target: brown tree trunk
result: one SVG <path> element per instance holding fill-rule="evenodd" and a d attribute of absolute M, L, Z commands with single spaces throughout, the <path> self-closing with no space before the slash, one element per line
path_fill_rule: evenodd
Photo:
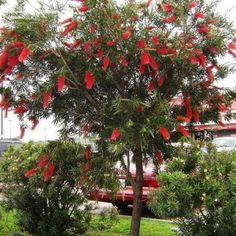
<path fill-rule="evenodd" d="M 136 167 L 136 178 L 134 186 L 132 186 L 133 188 L 134 198 L 133 203 L 132 218 L 130 232 L 130 236 L 139 236 L 140 226 L 141 221 L 142 201 L 142 196 L 143 176 L 143 172 L 142 155 L 141 150 L 136 150 L 135 152 L 134 150 L 134 155 Z"/>

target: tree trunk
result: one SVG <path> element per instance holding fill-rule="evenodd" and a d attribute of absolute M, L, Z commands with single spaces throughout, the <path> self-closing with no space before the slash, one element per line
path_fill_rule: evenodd
<path fill-rule="evenodd" d="M 136 178 L 135 185 L 131 187 L 133 187 L 134 198 L 133 203 L 132 218 L 130 232 L 130 236 L 139 236 L 140 226 L 141 219 L 142 203 L 142 196 L 143 176 L 143 172 L 142 155 L 141 150 L 136 150 L 135 152 L 134 150 L 134 155 L 136 167 Z"/>

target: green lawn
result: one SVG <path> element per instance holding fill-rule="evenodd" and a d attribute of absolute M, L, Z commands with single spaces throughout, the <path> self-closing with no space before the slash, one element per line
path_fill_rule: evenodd
<path fill-rule="evenodd" d="M 110 227 L 106 229 L 102 230 L 95 230 L 96 226 L 96 218 L 93 218 L 92 223 L 91 225 L 94 230 L 89 230 L 86 236 L 95 236 L 93 235 L 100 236 L 122 236 L 129 235 L 130 224 L 131 222 L 131 217 L 129 216 L 118 216 L 119 222 L 114 224 Z M 161 221 L 144 218 L 143 218 L 141 222 L 141 231 L 140 235 L 143 236 L 172 236 L 177 235 L 170 229 L 173 227 L 178 227 L 174 224 Z"/>

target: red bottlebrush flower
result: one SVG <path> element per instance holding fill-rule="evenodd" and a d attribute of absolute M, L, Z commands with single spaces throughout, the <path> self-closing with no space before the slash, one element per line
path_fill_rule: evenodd
<path fill-rule="evenodd" d="M 87 179 L 88 179 L 88 176 L 87 175 L 83 175 L 80 179 L 76 186 L 77 189 L 78 187 L 78 189 L 82 187 Z"/>
<path fill-rule="evenodd" d="M 108 45 L 106 46 L 112 47 L 114 44 L 114 40 L 110 40 L 109 41 L 108 40 L 106 44 Z"/>
<path fill-rule="evenodd" d="M 164 140 L 167 141 L 170 139 L 170 135 L 168 131 L 165 127 L 160 127 L 160 129 L 159 130 Z"/>
<path fill-rule="evenodd" d="M 151 41 L 152 39 L 153 44 L 157 46 L 159 45 L 159 41 L 157 36 L 153 35 L 155 36 L 152 36 Z"/>
<path fill-rule="evenodd" d="M 163 155 L 161 151 L 159 150 L 157 150 L 155 155 L 156 157 L 157 162 L 159 165 L 163 164 L 163 159 L 164 161 L 163 156 Z"/>
<path fill-rule="evenodd" d="M 14 67 L 8 66 L 3 72 L 4 75 L 8 75 L 12 72 L 13 68 Z"/>
<path fill-rule="evenodd" d="M 90 160 L 91 158 L 91 153 L 92 155 L 91 149 L 88 145 L 85 149 L 85 158 L 86 160 Z"/>
<path fill-rule="evenodd" d="M 31 130 L 34 130 L 39 123 L 39 121 L 34 117 L 30 117 L 29 119 L 32 123 Z"/>
<path fill-rule="evenodd" d="M 73 21 L 74 20 L 70 17 L 71 18 L 68 18 L 58 23 L 61 24 L 65 24 L 69 23 Z"/>
<path fill-rule="evenodd" d="M 186 110 L 186 116 L 190 119 L 192 119 L 193 113 L 193 112 L 191 107 L 187 107 Z"/>
<path fill-rule="evenodd" d="M 200 120 L 200 116 L 198 111 L 196 110 L 194 110 L 193 113 L 193 118 L 194 122 L 198 123 Z"/>
<path fill-rule="evenodd" d="M 124 56 L 121 56 L 119 60 L 122 66 L 127 67 L 128 67 L 128 62 L 125 58 Z"/>
<path fill-rule="evenodd" d="M 120 17 L 121 16 L 117 13 L 113 13 L 112 15 L 112 19 L 115 21 L 117 21 Z"/>
<path fill-rule="evenodd" d="M 32 176 L 33 175 L 37 173 L 36 169 L 35 168 L 31 168 L 31 169 L 27 171 L 24 175 L 26 178 L 31 178 Z"/>
<path fill-rule="evenodd" d="M 221 104 L 218 104 L 218 108 L 220 112 L 224 112 L 228 111 L 228 110 L 227 106 L 223 103 L 219 103 Z"/>
<path fill-rule="evenodd" d="M 188 96 L 184 96 L 183 101 L 183 105 L 184 103 L 185 108 L 190 107 L 190 98 Z"/>
<path fill-rule="evenodd" d="M 89 9 L 88 5 L 85 4 L 83 5 L 80 7 L 79 6 L 79 11 L 82 12 L 87 12 Z"/>
<path fill-rule="evenodd" d="M 179 125 L 177 130 L 178 130 L 183 136 L 188 137 L 191 135 L 189 133 L 184 126 Z"/>
<path fill-rule="evenodd" d="M 183 122 L 189 123 L 190 121 L 190 119 L 189 118 L 184 116 L 178 115 L 176 118 L 178 121 Z"/>
<path fill-rule="evenodd" d="M 132 34 L 130 30 L 125 31 L 122 35 L 122 38 L 125 39 L 129 39 L 131 35 Z"/>
<path fill-rule="evenodd" d="M 146 73 L 145 72 L 145 65 L 140 65 L 139 69 L 139 73 L 142 74 Z"/>
<path fill-rule="evenodd" d="M 114 129 L 112 132 L 110 139 L 116 141 L 119 136 L 120 136 L 120 132 L 119 129 Z"/>
<path fill-rule="evenodd" d="M 177 16 L 176 15 L 173 15 L 169 16 L 163 19 L 164 24 L 165 23 L 169 23 L 169 24 L 174 22 L 175 20 L 176 22 Z"/>
<path fill-rule="evenodd" d="M 197 5 L 197 3 L 195 2 L 191 2 L 188 4 L 188 8 L 191 9 L 196 7 Z"/>
<path fill-rule="evenodd" d="M 20 139 L 22 139 L 24 137 L 25 133 L 25 128 L 21 126 L 20 127 Z"/>
<path fill-rule="evenodd" d="M 139 39 L 137 42 L 138 48 L 140 48 L 141 49 L 146 47 L 146 43 L 144 39 Z"/>
<path fill-rule="evenodd" d="M 144 111 L 144 107 L 140 105 L 138 105 L 137 107 L 136 105 L 135 112 L 140 113 Z"/>
<path fill-rule="evenodd" d="M 14 114 L 22 114 L 28 110 L 24 107 L 22 106 L 17 106 L 14 110 Z"/>
<path fill-rule="evenodd" d="M 18 63 L 18 56 L 16 55 L 14 56 L 9 58 L 8 61 L 8 65 L 12 67 L 13 69 Z"/>
<path fill-rule="evenodd" d="M 209 82 L 211 82 L 211 84 L 214 80 L 214 76 L 212 72 L 212 66 L 208 67 L 207 67 L 206 71 L 207 73 L 208 79 L 209 77 Z"/>
<path fill-rule="evenodd" d="M 171 4 L 169 3 L 162 3 L 164 4 L 160 4 L 162 9 L 163 9 L 163 11 L 167 12 L 171 12 L 173 9 Z"/>
<path fill-rule="evenodd" d="M 197 12 L 194 14 L 194 18 L 198 18 L 196 19 L 200 18 L 204 18 L 203 14 L 199 12 Z"/>
<path fill-rule="evenodd" d="M 18 58 L 19 61 L 22 62 L 27 59 L 27 58 L 30 54 L 30 49 L 28 48 L 24 48 L 21 52 Z"/>
<path fill-rule="evenodd" d="M 192 57 L 191 56 L 190 61 L 192 65 L 196 65 L 198 62 L 197 58 L 196 57 Z"/>
<path fill-rule="evenodd" d="M 49 91 L 45 91 L 43 94 L 43 107 L 44 109 L 48 108 L 49 102 L 51 99 L 51 95 Z"/>
<path fill-rule="evenodd" d="M 17 73 L 16 76 L 17 79 L 21 80 L 24 76 L 23 74 L 19 73 Z"/>
<path fill-rule="evenodd" d="M 84 46 L 82 46 L 84 51 L 87 52 L 89 50 L 90 46 L 90 42 L 87 42 L 82 45 Z"/>
<path fill-rule="evenodd" d="M 206 25 L 200 25 L 198 28 L 198 32 L 201 34 L 207 34 L 210 30 L 210 28 Z"/>
<path fill-rule="evenodd" d="M 203 54 L 202 54 L 198 57 L 199 63 L 203 68 L 205 68 L 206 64 L 206 56 Z"/>
<path fill-rule="evenodd" d="M 82 167 L 81 172 L 82 173 L 89 170 L 89 168 L 90 170 L 92 166 L 92 162 L 88 162 Z"/>
<path fill-rule="evenodd" d="M 37 162 L 37 166 L 40 168 L 41 168 L 47 165 L 49 160 L 49 156 L 46 154 L 39 156 L 36 162 Z"/>
<path fill-rule="evenodd" d="M 72 49 L 76 49 L 80 44 L 80 40 L 76 40 L 71 46 Z"/>
<path fill-rule="evenodd" d="M 4 118 L 7 118 L 8 114 L 8 111 L 11 106 L 9 103 L 5 103 L 4 106 L 4 108 L 3 108 L 5 111 Z"/>
<path fill-rule="evenodd" d="M 150 65 L 154 71 L 157 71 L 159 67 L 158 65 L 153 57 L 149 56 L 150 64 Z"/>
<path fill-rule="evenodd" d="M 100 58 L 103 56 L 104 52 L 101 50 L 99 50 L 97 54 L 97 57 Z"/>
<path fill-rule="evenodd" d="M 103 59 L 103 63 L 102 70 L 105 71 L 106 71 L 109 66 L 110 62 L 109 58 L 105 56 Z"/>
<path fill-rule="evenodd" d="M 58 88 L 58 92 L 61 92 L 63 90 L 65 82 L 65 77 L 63 76 L 59 76 L 57 80 L 58 84 L 57 82 Z"/>
<path fill-rule="evenodd" d="M 150 63 L 150 59 L 149 55 L 146 51 L 142 51 L 141 54 L 141 59 L 140 57 L 141 63 L 141 65 L 146 65 Z"/>
<path fill-rule="evenodd" d="M 79 22 L 75 21 L 72 22 L 68 25 L 66 27 L 61 33 L 61 35 L 60 33 L 61 37 L 64 37 L 65 36 L 75 28 L 78 26 Z"/>
<path fill-rule="evenodd" d="M 2 95 L 2 97 L 0 103 L 0 107 L 3 107 L 5 105 L 7 98 L 7 96 L 6 95 Z"/>
<path fill-rule="evenodd" d="M 0 68 L 1 68 L 7 63 L 8 59 L 9 56 L 7 51 L 6 50 L 1 53 L 3 54 L 0 54 Z"/>
<path fill-rule="evenodd" d="M 217 53 L 217 49 L 215 47 L 211 46 L 210 46 L 206 48 L 208 49 L 207 50 L 212 54 L 216 54 Z"/>
<path fill-rule="evenodd" d="M 50 162 L 52 163 L 49 163 L 47 167 L 44 171 L 43 174 L 43 178 L 44 182 L 48 182 L 51 178 L 54 172 L 55 168 L 55 167 L 54 163 Z"/>
<path fill-rule="evenodd" d="M 86 83 L 86 88 L 88 89 L 92 89 L 93 85 L 95 81 L 95 80 L 90 71 L 86 71 L 84 79 L 85 85 Z"/>
<path fill-rule="evenodd" d="M 168 54 L 168 49 L 166 48 L 159 48 L 158 47 L 157 52 L 159 55 L 164 55 Z"/>
<path fill-rule="evenodd" d="M 231 42 L 232 43 L 230 43 L 226 46 L 230 49 L 235 50 L 236 49 L 236 45 Z"/>
<path fill-rule="evenodd" d="M 151 80 L 148 85 L 148 90 L 149 92 L 153 92 L 155 90 L 155 86 L 153 81 Z"/>
<path fill-rule="evenodd" d="M 161 87 L 163 84 L 166 78 L 164 75 L 160 75 L 160 77 L 158 81 L 157 80 L 158 87 Z"/>

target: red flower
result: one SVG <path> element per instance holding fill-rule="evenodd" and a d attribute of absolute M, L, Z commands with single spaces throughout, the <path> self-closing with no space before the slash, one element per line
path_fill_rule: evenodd
<path fill-rule="evenodd" d="M 10 66 L 8 66 L 3 72 L 4 75 L 8 75 L 12 72 L 13 68 Z"/>
<path fill-rule="evenodd" d="M 103 59 L 103 63 L 102 70 L 106 71 L 109 66 L 110 62 L 109 58 L 105 56 Z"/>
<path fill-rule="evenodd" d="M 91 153 L 92 155 L 91 149 L 88 145 L 85 149 L 85 158 L 86 160 L 90 160 L 91 158 Z"/>
<path fill-rule="evenodd" d="M 159 67 L 158 65 L 153 57 L 149 56 L 150 64 L 150 65 L 154 71 L 157 71 Z"/>
<path fill-rule="evenodd" d="M 154 45 L 158 46 L 159 45 L 159 41 L 157 36 L 153 35 L 155 36 L 152 36 L 152 41 Z"/>
<path fill-rule="evenodd" d="M 183 136 L 188 137 L 190 136 L 189 132 L 186 130 L 184 126 L 179 125 L 178 128 L 178 130 Z"/>
<path fill-rule="evenodd" d="M 76 40 L 71 46 L 72 49 L 76 49 L 80 44 L 80 40 Z"/>
<path fill-rule="evenodd" d="M 52 163 L 49 163 L 47 167 L 44 171 L 43 174 L 43 178 L 44 182 L 48 182 L 52 176 L 54 172 L 55 168 L 55 167 L 54 163 L 50 162 Z"/>
<path fill-rule="evenodd" d="M 63 76 L 59 76 L 58 79 L 58 92 L 61 92 L 63 90 L 65 82 L 65 77 Z"/>
<path fill-rule="evenodd" d="M 64 37 L 65 36 L 75 28 L 78 26 L 79 22 L 75 21 L 72 22 L 68 25 L 66 27 L 61 33 L 61 37 Z"/>
<path fill-rule="evenodd" d="M 70 17 L 71 18 L 68 18 L 58 23 L 63 24 L 69 23 L 73 21 L 74 20 Z"/>
<path fill-rule="evenodd" d="M 47 154 L 43 154 L 45 155 L 41 155 L 38 159 L 37 161 L 37 165 L 40 169 L 41 168 L 47 165 L 49 160 L 49 156 Z"/>
<path fill-rule="evenodd" d="M 29 48 L 24 48 L 21 52 L 18 58 L 19 61 L 22 62 L 27 59 L 28 55 L 29 57 L 30 52 Z"/>
<path fill-rule="evenodd" d="M 192 119 L 193 113 L 193 111 L 191 107 L 187 107 L 186 110 L 186 116 L 190 119 Z"/>
<path fill-rule="evenodd" d="M 159 55 L 163 55 L 168 54 L 168 52 L 167 48 L 159 48 L 158 47 L 157 52 Z"/>
<path fill-rule="evenodd" d="M 124 56 L 121 56 L 119 61 L 121 61 L 119 62 L 123 65 L 121 66 L 128 67 L 128 62 L 125 58 Z"/>
<path fill-rule="evenodd" d="M 189 9 L 194 8 L 198 5 L 197 4 L 196 2 L 190 2 L 188 5 L 188 7 Z"/>
<path fill-rule="evenodd" d="M 190 121 L 190 119 L 189 118 L 184 116 L 179 115 L 175 118 L 179 121 L 189 123 Z"/>
<path fill-rule="evenodd" d="M 153 81 L 151 80 L 148 85 L 148 90 L 149 92 L 153 92 L 155 90 L 155 86 Z"/>
<path fill-rule="evenodd" d="M 159 130 L 164 140 L 166 140 L 166 141 L 170 139 L 170 135 L 168 131 L 165 127 L 160 127 L 160 129 Z"/>
<path fill-rule="evenodd" d="M 140 113 L 144 111 L 144 107 L 140 105 L 139 105 L 135 108 L 135 112 Z"/>
<path fill-rule="evenodd" d="M 203 54 L 202 54 L 198 57 L 199 63 L 203 68 L 205 68 L 206 64 L 206 56 Z"/>
<path fill-rule="evenodd" d="M 5 50 L 1 53 L 3 54 L 0 54 L 0 68 L 2 68 L 4 66 L 8 59 L 9 55 L 8 56 L 8 52 L 9 51 Z"/>
<path fill-rule="evenodd" d="M 28 110 L 23 106 L 17 106 L 14 110 L 14 114 L 22 114 Z"/>
<path fill-rule="evenodd" d="M 31 168 L 31 169 L 27 171 L 24 175 L 27 179 L 28 178 L 33 177 L 31 176 L 37 173 L 37 172 L 35 168 Z"/>
<path fill-rule="evenodd" d="M 166 78 L 164 75 L 160 75 L 160 77 L 158 81 L 157 80 L 158 87 L 161 87 L 163 84 Z"/>
<path fill-rule="evenodd" d="M 112 15 L 112 19 L 116 21 L 120 18 L 120 15 L 117 13 L 113 13 Z"/>
<path fill-rule="evenodd" d="M 166 23 L 171 23 L 175 21 L 176 21 L 177 17 L 176 15 L 173 15 L 169 16 L 163 19 L 163 22 Z"/>
<path fill-rule="evenodd" d="M 109 41 L 108 40 L 106 44 L 108 44 L 106 45 L 110 47 L 114 45 L 114 40 L 110 40 Z"/>
<path fill-rule="evenodd" d="M 195 18 L 204 18 L 203 14 L 199 12 L 196 12 L 194 15 Z"/>
<path fill-rule="evenodd" d="M 172 10 L 172 5 L 169 3 L 163 3 L 162 5 L 161 3 L 161 8 L 162 6 L 163 11 L 167 12 L 171 12 L 173 9 Z"/>
<path fill-rule="evenodd" d="M 143 39 L 139 39 L 137 42 L 138 48 L 140 48 L 141 49 L 146 47 L 146 43 L 144 39 L 142 38 Z"/>
<path fill-rule="evenodd" d="M 25 128 L 21 126 L 20 127 L 20 138 L 21 140 L 24 136 L 25 132 Z"/>
<path fill-rule="evenodd" d="M 157 150 L 155 155 L 156 157 L 157 162 L 160 166 L 163 162 L 163 155 L 161 151 L 159 150 Z"/>
<path fill-rule="evenodd" d="M 16 55 L 8 59 L 8 65 L 12 67 L 13 69 L 18 63 L 18 56 Z"/>
<path fill-rule="evenodd" d="M 150 63 L 150 61 L 149 54 L 147 52 L 143 51 L 142 50 L 141 57 L 141 65 L 145 65 Z"/>
<path fill-rule="evenodd" d="M 88 162 L 82 167 L 81 172 L 89 171 L 87 170 L 91 169 L 92 165 L 92 162 Z"/>
<path fill-rule="evenodd" d="M 125 39 L 129 39 L 131 35 L 131 31 L 129 30 L 125 31 L 122 35 L 122 38 Z"/>
<path fill-rule="evenodd" d="M 82 5 L 79 9 L 80 12 L 84 12 L 88 11 L 89 8 L 88 5 L 84 4 L 85 5 Z"/>
<path fill-rule="evenodd" d="M 145 65 L 140 65 L 139 70 L 140 74 L 144 74 L 145 72 Z"/>
<path fill-rule="evenodd" d="M 43 107 L 44 109 L 48 108 L 49 102 L 51 99 L 51 95 L 49 91 L 45 91 L 43 94 Z"/>
<path fill-rule="evenodd" d="M 199 122 L 200 121 L 199 112 L 196 110 L 193 111 L 193 116 L 194 122 Z"/>
<path fill-rule="evenodd" d="M 82 187 L 87 179 L 88 179 L 88 176 L 87 175 L 83 175 L 80 179 L 76 186 L 77 189 L 78 187 L 78 189 Z"/>
<path fill-rule="evenodd" d="M 192 57 L 191 56 L 190 61 L 192 65 L 196 65 L 198 62 L 197 58 L 196 57 Z"/>
<path fill-rule="evenodd" d="M 206 70 L 207 74 L 208 78 L 209 78 L 209 82 L 213 82 L 214 80 L 214 76 L 212 72 L 212 70 L 213 66 L 209 66 L 209 68 L 208 66 Z"/>
<path fill-rule="evenodd" d="M 201 34 L 207 34 L 210 30 L 210 29 L 207 25 L 203 25 L 203 24 L 198 27 L 198 32 Z"/>
<path fill-rule="evenodd" d="M 120 135 L 120 131 L 118 129 L 114 129 L 112 132 L 110 139 L 116 141 L 117 139 Z"/>
<path fill-rule="evenodd" d="M 2 95 L 2 97 L 0 103 L 0 107 L 4 106 L 6 102 L 7 98 L 7 96 L 6 95 Z"/>
<path fill-rule="evenodd" d="M 232 43 L 230 43 L 226 46 L 230 49 L 235 50 L 236 49 L 236 45 L 231 42 Z"/>
<path fill-rule="evenodd" d="M 100 58 L 103 56 L 104 52 L 101 50 L 99 50 L 97 54 L 97 57 Z"/>
<path fill-rule="evenodd" d="M 190 98 L 188 96 L 184 96 L 183 101 L 183 105 L 184 103 L 185 108 L 190 107 Z"/>
<path fill-rule="evenodd" d="M 218 104 L 218 108 L 220 112 L 224 112 L 228 111 L 228 110 L 227 106 L 223 103 L 219 103 L 221 104 Z"/>
<path fill-rule="evenodd" d="M 92 88 L 95 81 L 95 80 L 91 73 L 89 72 L 91 71 L 86 71 L 84 79 L 85 85 L 86 83 L 86 88 L 89 89 L 91 89 Z"/>

